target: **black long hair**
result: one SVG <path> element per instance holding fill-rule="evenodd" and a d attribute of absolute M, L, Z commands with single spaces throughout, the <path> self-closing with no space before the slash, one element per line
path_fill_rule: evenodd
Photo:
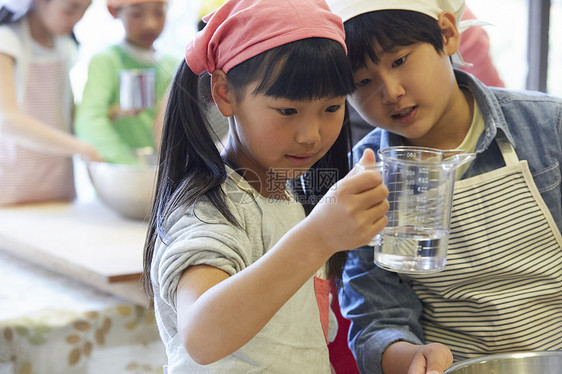
<path fill-rule="evenodd" d="M 143 285 L 148 297 L 154 297 L 149 275 L 156 242 L 159 237 L 165 240 L 164 222 L 175 209 L 191 209 L 204 197 L 233 225 L 238 224 L 226 205 L 221 187 L 227 176 L 224 162 L 210 134 L 205 112 L 207 95 L 200 88 L 200 77 L 192 72 L 184 60 L 180 65 L 172 83 L 164 123 L 156 190 L 144 251 L 144 262 Z M 293 100 L 310 100 L 327 97 L 346 96 L 355 90 L 351 68 L 343 47 L 337 41 L 321 38 L 308 38 L 283 45 L 260 54 L 232 68 L 226 75 L 238 99 L 252 82 L 261 82 L 252 93 Z M 351 169 L 348 154 L 351 149 L 350 127 L 346 108 L 345 122 L 339 135 L 331 149 L 302 177 L 291 181 L 298 199 L 302 201 L 307 215 L 331 186 L 311 187 L 307 180 L 320 180 L 318 176 L 324 170 L 336 171 L 340 179 Z M 331 257 L 328 265 L 329 273 L 340 279 L 347 252 L 340 252 Z"/>
<path fill-rule="evenodd" d="M 345 22 L 346 42 L 349 57 L 354 71 L 365 66 L 366 56 L 377 64 L 381 58 L 375 53 L 374 42 L 378 44 L 383 51 L 392 52 L 396 47 L 409 45 L 419 42 L 425 42 L 431 44 L 439 54 L 444 51 L 442 30 L 435 19 L 423 13 L 406 10 L 379 10 L 359 15 Z"/>

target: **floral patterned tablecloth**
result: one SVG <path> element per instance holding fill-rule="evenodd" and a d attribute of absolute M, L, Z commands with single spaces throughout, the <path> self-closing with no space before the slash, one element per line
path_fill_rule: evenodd
<path fill-rule="evenodd" d="M 166 359 L 165 350 L 157 331 L 153 310 L 132 304 L 117 297 L 96 290 L 79 282 L 12 256 L 0 251 L 0 374 L 131 374 L 162 373 Z"/>

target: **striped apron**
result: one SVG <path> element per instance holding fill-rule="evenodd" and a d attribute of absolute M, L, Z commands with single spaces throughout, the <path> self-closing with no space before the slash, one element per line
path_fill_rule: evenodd
<path fill-rule="evenodd" d="M 48 201 L 71 201 L 75 196 L 73 167 L 71 157 L 66 157 L 39 152 L 24 146 L 8 137 L 0 137 L 0 206 L 21 203 L 28 203 Z M 26 55 L 30 58 L 23 99 L 20 107 L 23 112 L 41 121 L 46 125 L 54 127 L 70 133 L 70 116 L 67 112 L 70 106 L 69 63 L 66 57 L 54 53 L 47 56 L 40 56 Z M 22 42 L 30 48 L 30 38 L 27 34 Z"/>
<path fill-rule="evenodd" d="M 427 342 L 440 342 L 451 348 L 455 361 L 495 353 L 528 350 L 562 350 L 562 237 L 534 182 L 526 161 L 519 161 L 511 144 L 506 139 L 497 139 L 507 167 L 467 179 L 455 182 L 453 208 L 446 269 L 442 272 L 423 275 L 401 274 L 411 285 L 423 304 L 422 324 Z"/>

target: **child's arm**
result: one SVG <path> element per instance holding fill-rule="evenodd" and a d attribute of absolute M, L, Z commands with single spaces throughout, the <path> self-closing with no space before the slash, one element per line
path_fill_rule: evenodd
<path fill-rule="evenodd" d="M 0 53 L 0 132 L 1 136 L 9 136 L 15 139 L 21 144 L 38 151 L 64 156 L 70 156 L 76 154 L 80 155 L 88 160 L 95 161 L 102 161 L 102 160 L 95 148 L 91 145 L 82 141 L 70 134 L 47 125 L 36 119 L 22 112 L 19 108 L 16 99 L 16 94 L 14 78 L 14 61 L 12 57 L 5 54 Z"/>
<path fill-rule="evenodd" d="M 177 292 L 178 329 L 184 345 L 191 358 L 201 364 L 212 363 L 234 352 L 255 336 L 294 293 L 336 252 L 363 246 L 386 225 L 385 214 L 388 208 L 386 197 L 388 192 L 381 182 L 381 175 L 372 171 L 359 172 L 355 169 L 328 192 L 330 203 L 319 203 L 307 218 L 293 228 L 270 250 L 261 258 L 244 270 L 230 277 L 224 272 L 208 266 L 196 266 L 189 268 L 181 277 Z M 375 161 L 371 150 L 368 157 Z"/>

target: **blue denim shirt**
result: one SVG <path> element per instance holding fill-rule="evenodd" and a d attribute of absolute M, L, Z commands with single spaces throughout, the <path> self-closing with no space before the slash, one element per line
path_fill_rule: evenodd
<path fill-rule="evenodd" d="M 521 92 L 487 87 L 470 75 L 460 71 L 455 71 L 459 86 L 468 88 L 472 92 L 481 111 L 485 124 L 485 129 L 478 141 L 475 151 L 477 155 L 462 178 L 467 178 L 503 167 L 505 163 L 494 138 L 501 132 L 511 142 L 520 160 L 527 160 L 534 180 L 559 229 L 562 225 L 561 165 L 562 161 L 562 99 L 535 92 Z M 424 339 L 420 317 L 423 306 L 410 286 L 394 272 L 385 271 L 374 264 L 373 247 L 364 247 L 351 252 L 343 274 L 343 286 L 340 292 L 340 304 L 343 316 L 351 320 L 349 335 L 350 347 L 356 358 L 361 373 L 382 373 L 381 363 L 382 353 L 392 343 L 400 340 L 423 345 Z M 379 148 L 401 144 L 399 137 L 377 127 L 357 144 L 353 152 L 353 158 L 356 163 L 366 148 L 371 148 L 376 152 Z"/>

